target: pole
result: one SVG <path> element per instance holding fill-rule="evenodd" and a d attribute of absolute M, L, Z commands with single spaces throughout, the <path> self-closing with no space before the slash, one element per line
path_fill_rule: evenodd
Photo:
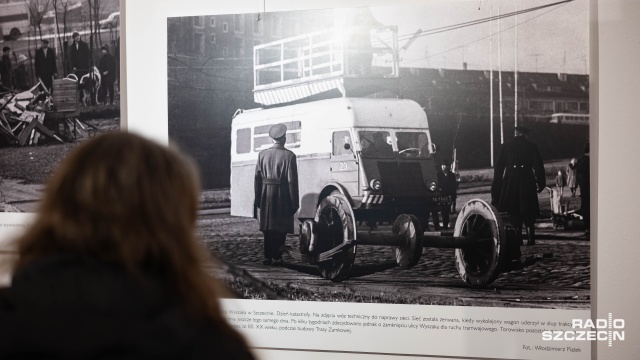
<path fill-rule="evenodd" d="M 493 21 L 490 21 L 490 49 L 489 53 L 490 67 L 490 100 L 490 164 L 492 168 L 494 165 L 494 141 L 493 126 L 494 112 L 493 89 L 493 73 L 492 50 L 492 45 L 493 41 L 492 36 L 492 25 Z M 490 18 L 493 16 L 492 11 L 492 7 L 490 7 Z"/>
<path fill-rule="evenodd" d="M 498 6 L 498 32 L 499 36 L 498 43 L 498 50 L 499 56 L 498 62 L 499 62 L 498 66 L 499 70 L 499 100 L 500 122 L 500 143 L 503 144 L 504 142 L 504 138 L 503 115 L 503 100 L 502 83 L 501 60 L 501 24 L 500 13 L 500 9 Z"/>
<path fill-rule="evenodd" d="M 514 85 L 515 90 L 514 99 L 514 124 L 517 128 L 518 124 L 518 13 L 517 15 L 518 9 L 518 2 L 519 1 L 515 0 L 516 5 L 515 26 L 515 62 L 514 79 L 515 87 Z"/>

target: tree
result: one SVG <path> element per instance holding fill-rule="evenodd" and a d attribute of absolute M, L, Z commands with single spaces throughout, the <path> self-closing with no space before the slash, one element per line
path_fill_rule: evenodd
<path fill-rule="evenodd" d="M 45 14 L 48 10 L 50 4 L 50 0 L 28 0 L 27 5 L 30 17 L 30 24 L 34 30 L 34 34 L 36 31 L 41 39 L 42 37 L 41 24 L 43 20 Z"/>

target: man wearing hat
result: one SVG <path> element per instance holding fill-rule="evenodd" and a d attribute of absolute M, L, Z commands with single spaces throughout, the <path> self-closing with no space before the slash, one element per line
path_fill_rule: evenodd
<path fill-rule="evenodd" d="M 9 89 L 13 88 L 12 75 L 12 69 L 10 55 L 10 48 L 4 45 L 2 56 L 0 60 L 0 80 L 4 88 Z"/>
<path fill-rule="evenodd" d="M 53 77 L 57 76 L 57 70 L 55 50 L 48 47 L 49 43 L 48 39 L 42 39 L 40 48 L 36 50 L 35 59 L 35 72 L 36 76 L 47 88 L 52 93 L 52 83 Z"/>
<path fill-rule="evenodd" d="M 101 76 L 101 81 L 100 94 L 99 98 L 106 103 L 108 94 L 109 98 L 109 102 L 112 106 L 114 102 L 114 85 L 116 78 L 115 74 L 116 72 L 116 62 L 114 57 L 110 54 L 109 49 L 107 45 L 102 45 L 101 50 L 102 56 L 99 63 L 99 69 Z"/>
<path fill-rule="evenodd" d="M 80 39 L 80 35 L 78 32 L 74 32 L 72 35 L 73 42 L 69 45 L 68 49 L 70 66 L 73 72 L 77 77 L 79 79 L 90 71 L 90 51 L 88 46 L 85 42 Z"/>
<path fill-rule="evenodd" d="M 283 124 L 278 124 L 270 127 L 269 134 L 275 144 L 270 148 L 259 152 L 255 175 L 255 200 L 254 205 L 258 210 L 258 217 L 260 228 L 264 235 L 264 252 L 265 258 L 263 265 L 279 265 L 282 261 L 282 255 L 287 233 L 294 233 L 294 215 L 299 208 L 298 179 L 296 157 L 294 153 L 285 148 L 287 127 Z"/>
<path fill-rule="evenodd" d="M 452 202 L 454 202 L 457 196 L 457 182 L 456 175 L 451 171 L 450 164 L 451 164 L 449 160 L 446 159 L 442 161 L 441 167 L 441 171 L 437 175 L 438 184 L 440 188 L 440 192 L 442 196 L 449 196 Z M 443 221 L 443 225 L 444 229 L 449 229 L 449 217 L 451 209 L 451 205 L 447 204 L 442 206 L 441 210 Z"/>
<path fill-rule="evenodd" d="M 527 227 L 527 245 L 533 245 L 535 241 L 534 222 L 540 211 L 537 193 L 543 191 L 546 186 L 544 166 L 537 146 L 527 139 L 528 130 L 523 127 L 516 127 L 514 139 L 502 145 L 494 169 L 494 177 L 492 187 L 492 203 L 500 211 L 512 215 L 516 226 L 522 227 L 522 222 Z"/>

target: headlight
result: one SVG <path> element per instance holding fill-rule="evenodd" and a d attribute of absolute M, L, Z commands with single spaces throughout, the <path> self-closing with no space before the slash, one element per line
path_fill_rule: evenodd
<path fill-rule="evenodd" d="M 372 189 L 377 191 L 381 190 L 382 185 L 380 181 L 376 179 L 372 179 L 369 184 Z"/>
<path fill-rule="evenodd" d="M 437 183 L 434 181 L 429 181 L 427 184 L 428 189 L 433 192 L 435 192 L 437 189 Z"/>

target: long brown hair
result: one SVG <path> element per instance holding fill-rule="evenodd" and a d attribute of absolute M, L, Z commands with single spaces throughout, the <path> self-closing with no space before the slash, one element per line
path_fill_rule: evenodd
<path fill-rule="evenodd" d="M 18 258 L 14 265 L 14 272 L 35 260 L 54 253 L 75 253 L 105 261 L 119 263 L 134 277 L 150 270 L 164 278 L 182 301 L 187 311 L 194 316 L 215 321 L 222 320 L 218 299 L 222 288 L 204 269 L 210 260 L 208 254 L 195 238 L 195 225 L 199 201 L 200 187 L 196 169 L 192 161 L 174 148 L 167 148 L 136 135 L 125 133 L 113 133 L 100 136 L 81 145 L 69 155 L 57 170 L 47 186 L 35 223 L 17 242 Z"/>

